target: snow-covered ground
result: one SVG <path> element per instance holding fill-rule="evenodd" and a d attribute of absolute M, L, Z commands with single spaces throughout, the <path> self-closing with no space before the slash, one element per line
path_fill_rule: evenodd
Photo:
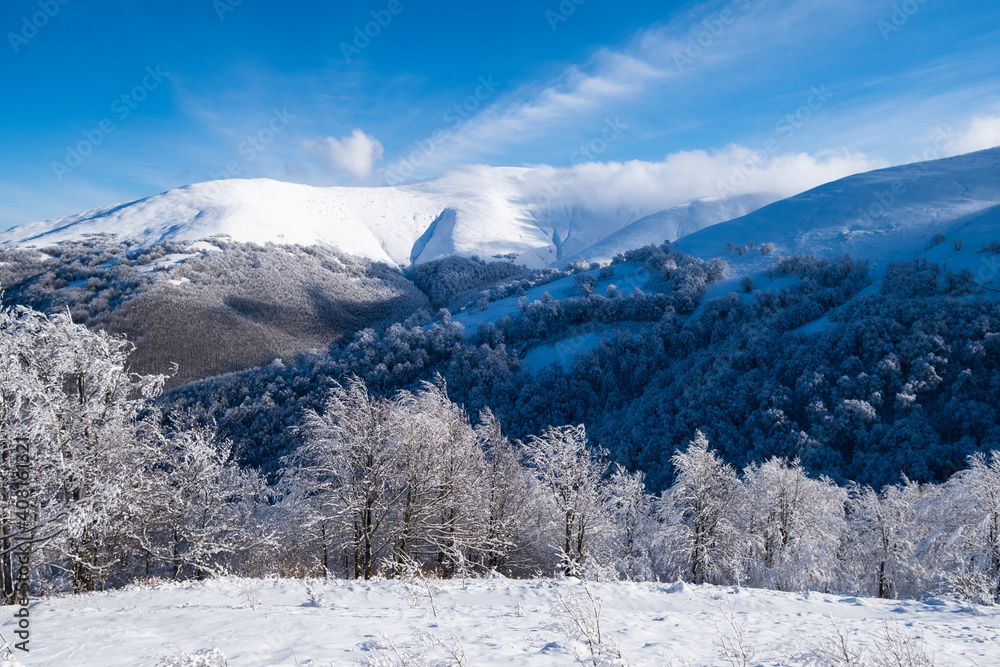
<path fill-rule="evenodd" d="M 878 648 L 903 642 L 929 655 L 937 665 L 1000 665 L 1000 610 L 947 600 L 897 601 L 852 598 L 816 593 L 786 593 L 736 588 L 619 582 L 583 584 L 575 580 L 513 580 L 501 579 L 458 581 L 312 582 L 312 598 L 304 581 L 220 579 L 40 600 L 31 609 L 31 657 L 18 657 L 26 665 L 229 665 L 233 666 L 312 665 L 570 665 L 590 654 L 581 626 L 596 631 L 597 610 L 602 644 L 598 649 L 607 656 L 620 652 L 630 665 L 728 665 L 725 652 L 741 646 L 753 652 L 750 665 L 807 664 L 807 655 L 831 648 L 844 637 L 850 650 L 871 652 L 868 664 L 880 664 Z M 4 608 L 0 632 L 11 638 L 11 608 Z"/>
<path fill-rule="evenodd" d="M 570 371 L 576 356 L 597 349 L 601 336 L 597 333 L 585 333 L 564 339 L 550 345 L 544 345 L 536 347 L 528 351 L 523 360 L 523 364 L 530 372 L 537 372 L 544 367 L 554 363 L 558 364 L 563 371 Z"/>

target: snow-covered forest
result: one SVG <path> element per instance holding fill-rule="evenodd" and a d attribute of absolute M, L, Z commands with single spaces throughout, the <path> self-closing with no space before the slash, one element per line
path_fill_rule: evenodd
<path fill-rule="evenodd" d="M 765 0 L 638 2 L 251 2 L 220 0 L 140 3 L 31 0 L 9 4 L 0 166 L 0 667 L 472 667 L 871 667 L 1000 666 L 1000 76 L 1000 2 Z"/>
<path fill-rule="evenodd" d="M 29 441 L 32 491 L 17 498 L 30 504 L 30 525 L 3 519 L 2 585 L 9 600 L 17 577 L 9 544 L 30 541 L 36 579 L 43 592 L 102 590 L 149 578 L 192 579 L 227 573 L 255 576 L 407 577 L 416 572 L 441 576 L 564 574 L 598 580 L 675 580 L 899 598 L 935 594 L 989 603 L 1000 598 L 1000 453 L 972 455 L 966 468 L 942 484 L 909 483 L 877 489 L 811 477 L 797 460 L 773 458 L 738 469 L 726 463 L 700 430 L 671 457 L 673 483 L 658 494 L 649 493 L 643 475 L 609 462 L 606 450 L 593 446 L 583 425 L 554 425 L 522 440 L 511 440 L 496 417 L 484 410 L 473 425 L 464 409 L 450 399 L 442 379 L 386 398 L 373 393 L 355 377 L 327 392 L 319 409 L 306 412 L 299 428 L 302 446 L 282 460 L 282 471 L 270 486 L 259 473 L 236 464 L 228 444 L 207 428 L 186 428 L 154 402 L 164 377 L 132 375 L 127 369 L 128 342 L 73 323 L 67 315 L 48 316 L 20 306 L 1 312 L 3 475 L 14 476 L 18 442 Z"/>
<path fill-rule="evenodd" d="M 577 260 L 563 268 L 526 269 L 510 257 L 452 257 L 402 271 L 319 247 L 243 244 L 224 239 L 134 245 L 100 237 L 48 248 L 0 250 L 0 276 L 6 288 L 0 320 L 0 475 L 7 479 L 0 530 L 0 588 L 8 609 L 18 608 L 28 571 L 34 623 L 83 606 L 138 637 L 141 618 L 124 618 L 107 604 L 168 605 L 170 620 L 140 642 L 168 665 L 225 665 L 230 660 L 260 661 L 261 647 L 239 636 L 260 614 L 320 627 L 349 605 L 354 635 L 268 647 L 271 663 L 301 664 L 298 653 L 377 665 L 522 661 L 634 664 L 935 664 L 932 657 L 986 659 L 990 654 L 958 620 L 1000 602 L 1000 423 L 995 400 L 999 380 L 1000 305 L 976 276 L 922 258 L 882 264 L 843 256 L 784 255 L 772 242 L 732 242 L 723 256 L 703 261 L 670 242 L 623 252 L 606 265 Z M 57 623 L 41 648 L 43 664 L 58 664 L 93 641 Z M 689 641 L 644 641 L 662 635 L 643 609 L 675 609 Z M 375 635 L 363 629 L 368 613 L 402 619 L 398 630 Z M 180 619 L 214 628 L 211 645 L 178 635 Z M 798 644 L 775 639 L 801 623 L 812 635 Z M 188 596 L 201 601 L 189 610 L 168 601 Z M 986 243 L 969 254 L 993 259 L 996 250 Z"/>
<path fill-rule="evenodd" d="M 666 489 L 673 479 L 672 454 L 700 428 L 729 463 L 739 468 L 775 457 L 798 459 L 811 476 L 827 475 L 842 486 L 853 480 L 877 488 L 902 481 L 941 482 L 965 467 L 968 456 L 1000 448 L 1000 425 L 996 408 L 1000 306 L 965 272 L 953 273 L 923 260 L 890 264 L 880 275 L 867 262 L 801 256 L 778 259 L 767 273 L 749 281 L 728 274 L 725 261 L 704 262 L 665 245 L 630 251 L 608 266 L 511 278 L 479 292 L 433 319 L 424 313 L 383 330 L 366 329 L 323 352 L 190 385 L 168 393 L 164 400 L 202 424 L 214 423 L 233 442 L 242 461 L 272 476 L 281 471 L 280 459 L 298 448 L 302 415 L 319 409 L 325 392 L 354 375 L 365 378 L 370 390 L 381 396 L 415 389 L 438 374 L 446 380 L 450 397 L 465 407 L 472 419 L 489 408 L 511 436 L 522 440 L 553 425 L 586 423 L 591 440 L 627 469 L 644 471 L 651 491 Z"/>

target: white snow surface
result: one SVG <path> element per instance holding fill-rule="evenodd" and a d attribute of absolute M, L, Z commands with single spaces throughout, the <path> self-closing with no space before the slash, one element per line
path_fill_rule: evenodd
<path fill-rule="evenodd" d="M 302 580 L 242 580 L 226 578 L 38 600 L 31 606 L 31 656 L 18 658 L 26 665 L 176 665 L 302 666 L 372 664 L 459 664 L 448 653 L 464 654 L 467 665 L 571 665 L 588 652 L 565 612 L 567 606 L 592 611 L 583 583 L 573 580 L 520 580 L 496 579 L 460 581 L 311 582 L 312 600 Z M 887 628 L 920 647 L 940 665 L 1000 665 L 1000 608 L 972 606 L 951 600 L 890 601 L 811 593 L 790 593 L 726 587 L 614 582 L 586 584 L 600 608 L 600 626 L 605 642 L 615 642 L 632 665 L 725 665 L 722 638 L 733 639 L 732 622 L 746 630 L 746 645 L 756 651 L 751 665 L 804 664 L 799 658 L 843 632 L 854 648 L 871 648 Z M 13 607 L 4 607 L 0 631 L 11 637 Z"/>
<path fill-rule="evenodd" d="M 538 177 L 531 168 L 476 168 L 454 171 L 435 181 L 396 187 L 317 187 L 263 179 L 220 180 L 186 186 L 147 198 L 0 232 L 0 243 L 35 247 L 104 233 L 145 245 L 168 240 L 199 241 L 221 235 L 240 242 L 329 245 L 347 253 L 405 267 L 455 254 L 488 258 L 509 253 L 518 254 L 518 262 L 534 268 L 563 263 L 568 256 L 603 262 L 627 247 L 656 243 L 744 214 L 779 197 L 762 195 L 744 195 L 681 206 L 650 218 L 657 211 L 611 204 L 588 207 L 553 201 L 535 182 Z"/>

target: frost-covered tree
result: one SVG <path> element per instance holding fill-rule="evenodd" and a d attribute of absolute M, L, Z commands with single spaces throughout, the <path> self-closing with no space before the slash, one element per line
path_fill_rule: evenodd
<path fill-rule="evenodd" d="M 9 600 L 19 544 L 30 543 L 34 579 L 42 590 L 88 591 L 127 582 L 133 577 L 160 573 L 159 565 L 168 564 L 176 578 L 185 566 L 198 576 L 219 571 L 267 540 L 261 514 L 266 487 L 258 474 L 241 469 L 232 458 L 230 446 L 215 447 L 207 430 L 165 431 L 151 399 L 159 393 L 164 376 L 140 376 L 128 372 L 132 345 L 124 339 L 75 324 L 66 313 L 49 316 L 24 308 L 0 309 L 0 473 L 8 480 L 27 478 L 27 485 L 6 486 L 0 521 L 0 560 L 5 597 Z"/>
<path fill-rule="evenodd" d="M 607 482 L 607 510 L 609 515 L 612 559 L 619 575 L 625 579 L 638 581 L 655 579 L 653 571 L 653 552 L 656 547 L 658 528 L 655 519 L 653 496 L 646 491 L 645 476 L 642 472 L 631 473 L 619 464 L 615 464 L 614 470 Z"/>
<path fill-rule="evenodd" d="M 844 507 L 848 494 L 827 478 L 816 480 L 808 477 L 799 462 L 774 458 L 762 464 L 752 464 L 744 470 L 738 501 L 744 518 L 741 528 L 745 536 L 745 571 L 750 585 L 784 590 L 831 589 L 838 584 L 838 553 L 845 530 Z"/>
<path fill-rule="evenodd" d="M 918 504 L 926 497 L 925 489 L 906 479 L 903 485 L 891 485 L 878 492 L 869 487 L 851 487 L 848 505 L 848 538 L 845 551 L 848 587 L 856 587 L 855 592 L 887 599 L 915 595 L 918 590 L 914 560 L 917 546 L 932 527 L 920 520 Z"/>
<path fill-rule="evenodd" d="M 995 601 L 1000 602 L 1000 451 L 993 451 L 989 459 L 982 453 L 970 457 L 968 470 L 963 481 L 968 485 L 970 494 L 975 501 L 971 534 L 968 548 L 970 565 L 981 571 L 983 576 L 987 593 Z"/>
<path fill-rule="evenodd" d="M 924 568 L 936 576 L 938 589 L 953 595 L 986 603 L 1000 601 L 1000 455 L 995 450 L 988 459 L 984 454 L 974 455 L 968 459 L 969 468 L 957 474 L 941 487 L 939 495 L 928 509 L 927 516 L 936 526 L 919 555 Z"/>
<path fill-rule="evenodd" d="M 433 566 L 447 577 L 465 570 L 471 557 L 484 545 L 484 518 L 489 512 L 482 482 L 485 464 L 482 450 L 464 409 L 450 400 L 443 384 L 425 383 L 419 392 L 402 392 L 395 402 L 394 430 L 400 441 L 400 455 L 402 464 L 400 524 L 397 533 L 395 557 L 399 562 L 414 561 Z"/>
<path fill-rule="evenodd" d="M 671 559 L 673 573 L 697 584 L 727 580 L 736 568 L 739 538 L 735 508 L 739 485 L 738 477 L 734 469 L 723 461 L 717 453 L 709 449 L 709 441 L 702 431 L 698 430 L 684 451 L 677 451 L 672 458 L 676 473 L 674 485 L 663 493 L 660 512 L 670 534 L 666 556 Z"/>
<path fill-rule="evenodd" d="M 481 414 L 475 430 L 477 439 L 485 457 L 483 476 L 486 504 L 484 540 L 480 550 L 482 563 L 487 570 L 496 570 L 524 564 L 515 561 L 523 559 L 523 554 L 517 553 L 525 550 L 533 536 L 529 531 L 531 525 L 530 504 L 525 502 L 533 491 L 523 460 L 525 453 L 523 447 L 507 438 L 500 424 L 491 411 L 487 410 Z"/>
<path fill-rule="evenodd" d="M 164 444 L 165 453 L 155 469 L 159 474 L 150 493 L 154 503 L 142 533 L 141 548 L 153 558 L 169 566 L 172 578 L 178 580 L 187 571 L 199 578 L 225 572 L 235 559 L 245 560 L 256 551 L 270 544 L 272 536 L 263 511 L 269 496 L 263 479 L 254 471 L 241 468 L 232 458 L 232 444 L 228 442 L 217 443 L 215 430 L 201 428 L 173 432 Z"/>
<path fill-rule="evenodd" d="M 602 480 L 608 468 L 604 450 L 589 447 L 584 425 L 548 427 L 540 436 L 531 436 L 526 445 L 531 468 L 545 492 L 553 527 L 552 544 L 556 547 L 562 571 L 568 575 L 581 576 L 588 558 L 592 555 L 592 546 L 604 528 L 604 503 L 606 490 Z"/>
<path fill-rule="evenodd" d="M 25 308 L 0 310 L 0 403 L 6 480 L 11 480 L 16 470 L 18 441 L 29 447 L 30 495 L 20 499 L 31 507 L 19 516 L 30 521 L 14 521 L 17 504 L 5 505 L 4 552 L 9 553 L 11 542 L 26 540 L 35 544 L 32 560 L 39 572 L 60 573 L 75 591 L 92 590 L 118 574 L 135 547 L 133 529 L 145 516 L 152 467 L 158 454 L 158 433 L 146 400 L 158 393 L 164 377 L 139 377 L 128 372 L 127 360 L 132 347 L 126 340 L 74 324 L 67 313 L 48 316 Z M 11 574 L 3 575 L 6 588 Z M 7 557 L 4 568 L 12 565 Z"/>
<path fill-rule="evenodd" d="M 319 539 L 321 552 L 319 560 L 325 572 L 331 571 L 331 553 L 343 550 L 353 577 L 370 579 L 395 538 L 394 525 L 396 504 L 403 491 L 401 484 L 400 440 L 394 435 L 391 402 L 371 396 L 361 379 L 355 377 L 344 386 L 337 386 L 328 394 L 323 413 L 312 412 L 306 416 L 305 426 L 306 440 L 296 453 L 287 460 L 288 467 L 283 480 L 284 504 L 294 508 L 301 526 Z"/>

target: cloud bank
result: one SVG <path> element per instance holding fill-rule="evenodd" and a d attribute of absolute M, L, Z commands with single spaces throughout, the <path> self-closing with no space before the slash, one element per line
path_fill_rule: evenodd
<path fill-rule="evenodd" d="M 609 214 L 646 215 L 696 200 L 745 194 L 766 194 L 777 200 L 850 175 L 888 166 L 861 154 L 845 152 L 811 155 L 803 153 L 787 153 L 766 157 L 744 146 L 731 145 L 719 151 L 685 151 L 672 154 L 661 161 L 591 162 L 565 167 L 542 165 L 516 169 L 491 167 L 484 165 L 460 167 L 446 173 L 444 180 L 484 191 L 499 187 L 512 191 L 541 211 L 563 210 L 569 212 L 580 210 Z"/>

